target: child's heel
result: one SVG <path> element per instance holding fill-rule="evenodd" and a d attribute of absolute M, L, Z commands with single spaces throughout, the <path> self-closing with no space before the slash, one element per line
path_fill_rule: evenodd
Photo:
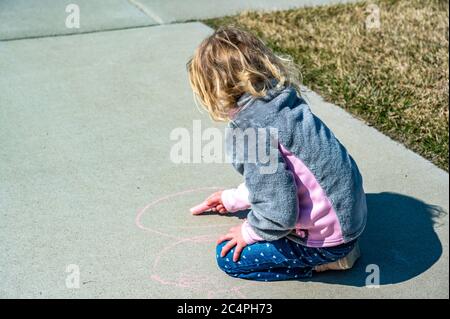
<path fill-rule="evenodd" d="M 342 258 L 334 262 L 316 266 L 314 267 L 314 271 L 319 272 L 321 272 L 329 270 L 346 270 L 352 268 L 354 264 L 360 256 L 361 255 L 359 246 L 358 242 L 356 242 L 354 248 L 351 250 L 349 254 Z"/>

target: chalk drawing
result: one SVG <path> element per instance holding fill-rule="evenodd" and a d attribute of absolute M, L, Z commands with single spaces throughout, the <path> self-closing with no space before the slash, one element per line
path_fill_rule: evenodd
<path fill-rule="evenodd" d="M 230 227 L 235 226 L 237 223 L 226 223 L 206 225 L 176 226 L 166 225 L 157 229 L 143 224 L 142 220 L 145 215 L 155 211 L 158 205 L 162 204 L 176 198 L 193 193 L 210 192 L 219 190 L 224 188 L 216 187 L 201 187 L 203 188 L 189 189 L 171 194 L 158 198 L 139 210 L 135 218 L 135 223 L 137 227 L 151 234 L 165 237 L 170 239 L 170 243 L 164 247 L 158 252 L 152 265 L 150 278 L 161 285 L 167 285 L 183 289 L 193 290 L 201 293 L 205 293 L 207 298 L 213 298 L 218 294 L 231 294 L 230 297 L 247 298 L 241 290 L 254 285 L 254 283 L 235 280 L 235 284 L 228 288 L 223 287 L 223 281 L 219 281 L 219 277 L 223 276 L 218 269 L 216 274 L 207 273 L 206 269 L 203 273 L 200 265 L 195 265 L 190 267 L 183 265 L 182 269 L 174 274 L 164 276 L 161 271 L 165 266 L 161 264 L 166 257 L 172 256 L 172 260 L 177 254 L 176 249 L 192 252 L 199 249 L 203 252 L 207 250 L 212 259 L 214 255 L 211 244 L 216 242 L 217 238 Z M 191 236 L 180 236 L 178 230 L 193 229 L 214 229 L 215 231 L 210 234 Z M 203 249 L 197 247 L 202 244 L 208 246 Z M 165 229 L 172 230 L 175 234 L 164 231 Z M 186 215 L 190 214 L 187 206 Z M 187 249 L 185 248 L 191 244 L 191 248 Z M 202 218 L 200 216 L 192 217 L 195 218 Z"/>

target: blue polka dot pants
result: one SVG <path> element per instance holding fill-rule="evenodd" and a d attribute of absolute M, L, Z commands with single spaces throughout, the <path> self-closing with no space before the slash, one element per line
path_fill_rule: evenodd
<path fill-rule="evenodd" d="M 314 248 L 303 246 L 285 238 L 268 242 L 264 241 L 255 243 L 244 248 L 238 261 L 233 263 L 233 256 L 234 248 L 228 252 L 226 256 L 220 258 L 220 252 L 227 241 L 216 246 L 216 257 L 219 268 L 229 275 L 234 277 L 251 280 L 264 281 L 293 280 L 311 277 L 314 266 L 323 264 L 333 262 L 347 255 L 353 248 L 356 241 L 334 247 L 322 248 Z"/>

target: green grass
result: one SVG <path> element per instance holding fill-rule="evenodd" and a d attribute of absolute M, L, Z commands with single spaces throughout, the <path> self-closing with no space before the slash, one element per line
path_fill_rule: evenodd
<path fill-rule="evenodd" d="M 381 0 L 373 1 L 380 9 L 381 27 L 377 30 L 368 30 L 365 25 L 368 4 L 363 2 L 339 5 L 305 8 L 267 13 L 248 12 L 235 16 L 203 21 L 214 28 L 223 25 L 235 25 L 254 32 L 278 53 L 291 56 L 301 73 L 303 84 L 321 94 L 325 99 L 342 107 L 361 119 L 448 171 L 449 147 L 448 91 L 449 77 L 448 51 L 449 13 L 448 1 L 429 0 L 425 1 L 414 0 L 410 1 Z"/>

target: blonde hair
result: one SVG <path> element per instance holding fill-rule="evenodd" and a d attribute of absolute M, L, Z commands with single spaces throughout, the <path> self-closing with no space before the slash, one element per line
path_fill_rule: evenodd
<path fill-rule="evenodd" d="M 221 27 L 203 41 L 196 50 L 193 56 L 187 64 L 190 84 L 196 97 L 207 111 L 212 119 L 216 121 L 226 121 L 230 119 L 230 112 L 237 107 L 237 101 L 244 93 L 248 93 L 255 97 L 262 97 L 267 94 L 267 90 L 273 88 L 274 79 L 278 88 L 290 85 L 299 88 L 298 79 L 295 75 L 295 71 L 290 60 L 276 55 L 258 38 L 252 34 L 234 27 Z"/>

